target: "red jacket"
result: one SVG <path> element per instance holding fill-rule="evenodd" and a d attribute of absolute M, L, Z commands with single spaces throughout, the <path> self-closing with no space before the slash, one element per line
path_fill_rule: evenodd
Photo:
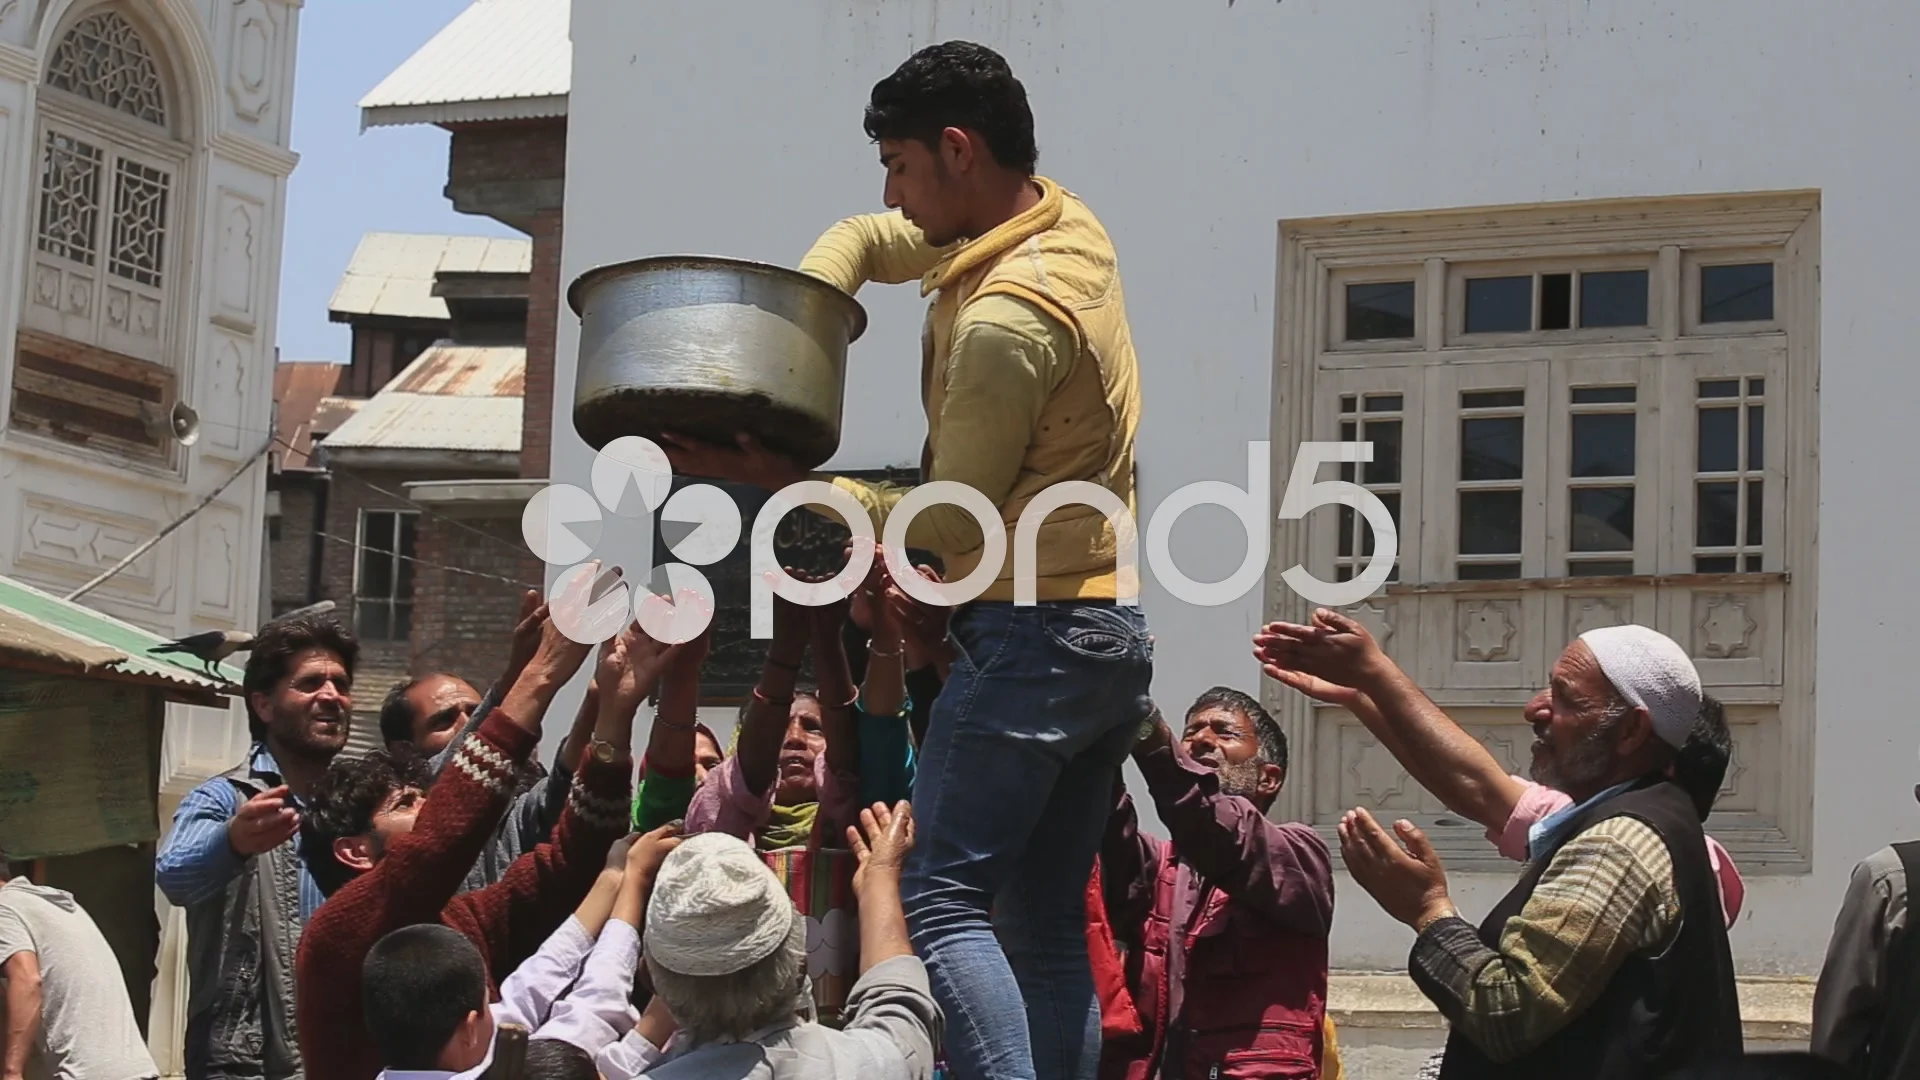
<path fill-rule="evenodd" d="M 584 760 L 551 840 L 516 860 L 499 883 L 470 893 L 458 894 L 512 797 L 516 768 L 536 750 L 538 739 L 495 708 L 456 751 L 436 781 L 410 834 L 395 839 L 379 863 L 326 899 L 305 928 L 296 954 L 297 1024 L 307 1080 L 372 1080 L 382 1067 L 365 1027 L 360 979 L 364 959 L 374 943 L 393 929 L 438 921 L 463 933 L 478 946 L 486 963 L 491 987 L 533 953 L 580 903 L 603 868 L 609 848 L 626 830 L 631 783 L 629 768 Z"/>
<path fill-rule="evenodd" d="M 1103 1080 L 1259 1078 L 1313 1079 L 1321 1075 L 1332 887 L 1330 857 L 1318 834 L 1304 825 L 1273 823 L 1247 800 L 1222 794 L 1214 772 L 1194 764 L 1177 750 L 1162 750 L 1139 762 L 1173 843 L 1140 833 L 1130 798 L 1119 793 L 1101 855 L 1105 905 L 1116 938 L 1128 945 L 1127 982 L 1145 1032 L 1136 1039 L 1109 1039 L 1100 1064 Z"/>

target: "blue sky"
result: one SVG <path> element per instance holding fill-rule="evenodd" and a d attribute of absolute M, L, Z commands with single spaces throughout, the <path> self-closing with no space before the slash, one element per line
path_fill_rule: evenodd
<path fill-rule="evenodd" d="M 455 213 L 445 199 L 448 133 L 430 126 L 360 130 L 357 101 L 467 6 L 468 0 L 324 0 L 301 8 L 291 147 L 302 157 L 290 180 L 277 338 L 284 360 L 348 359 L 348 328 L 328 322 L 327 302 L 361 235 L 369 231 L 440 232 L 509 236 L 517 234 L 488 218 Z"/>

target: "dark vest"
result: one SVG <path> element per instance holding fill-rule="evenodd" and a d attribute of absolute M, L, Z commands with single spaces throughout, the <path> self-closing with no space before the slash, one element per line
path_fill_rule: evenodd
<path fill-rule="evenodd" d="M 1457 1031 L 1449 1037 L 1440 1078 L 1554 1078 L 1558 1080 L 1631 1080 L 1662 1076 L 1672 1070 L 1740 1056 L 1743 1042 L 1733 966 L 1722 910 L 1697 810 L 1688 793 L 1670 781 L 1655 779 L 1578 814 L 1562 833 L 1562 843 L 1608 819 L 1625 816 L 1643 821 L 1661 837 L 1672 859 L 1683 921 L 1675 940 L 1660 954 L 1639 953 L 1629 957 L 1594 1003 L 1534 1051 L 1510 1063 L 1495 1063 Z M 1551 851 L 1529 864 L 1517 885 L 1480 926 L 1481 939 L 1496 949 L 1507 922 L 1522 910 L 1553 858 Z"/>
<path fill-rule="evenodd" d="M 188 945 L 191 984 L 186 1055 L 189 1080 L 298 1080 L 303 1073 L 294 1017 L 294 958 L 300 929 L 298 840 L 291 840 L 264 854 L 247 859 L 223 892 L 187 909 Z M 245 801 L 266 789 L 245 763 L 220 778 L 236 787 Z"/>
<path fill-rule="evenodd" d="M 1920 841 L 1892 845 L 1904 868 L 1909 898 L 1906 923 L 1888 946 L 1886 969 L 1888 977 L 1880 1016 L 1870 1040 L 1863 1080 L 1893 1080 L 1920 1075 L 1920 928 L 1915 925 L 1916 915 L 1912 900 L 1920 880 Z"/>

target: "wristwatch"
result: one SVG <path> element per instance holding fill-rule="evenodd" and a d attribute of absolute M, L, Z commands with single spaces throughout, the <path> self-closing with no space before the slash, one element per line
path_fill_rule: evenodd
<path fill-rule="evenodd" d="M 590 741 L 588 749 L 594 760 L 602 764 L 612 765 L 620 759 L 621 749 L 617 745 L 594 736 Z"/>

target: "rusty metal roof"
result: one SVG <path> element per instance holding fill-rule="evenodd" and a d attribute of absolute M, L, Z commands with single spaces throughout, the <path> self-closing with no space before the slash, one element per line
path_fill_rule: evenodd
<path fill-rule="evenodd" d="M 323 441 L 326 449 L 419 450 L 517 453 L 521 446 L 526 349 L 521 346 L 464 346 L 442 341 L 426 350 Z"/>
<path fill-rule="evenodd" d="M 213 666 L 219 677 L 209 677 L 195 658 L 150 652 L 167 639 L 81 604 L 60 598 L 11 578 L 0 576 L 0 667 L 14 667 L 51 673 L 139 683 L 198 700 L 220 693 L 239 693 L 242 670 L 226 664 Z"/>
<path fill-rule="evenodd" d="M 337 423 L 321 426 L 318 422 L 323 402 L 344 400 L 330 397 L 346 367 L 340 364 L 327 362 L 283 362 L 276 364 L 274 372 L 274 400 L 277 406 L 276 435 L 279 442 L 275 451 L 283 470 L 302 470 L 311 468 L 313 435 L 331 430 Z"/>
<path fill-rule="evenodd" d="M 468 123 L 566 116 L 573 58 L 569 32 L 570 0 L 477 0 L 361 99 L 362 128 L 391 125 Z"/>
<path fill-rule="evenodd" d="M 444 299 L 434 295 L 435 274 L 443 271 L 470 272 L 529 273 L 531 268 L 531 240 L 515 238 L 374 232 L 363 236 L 329 304 L 332 320 L 345 321 L 357 315 L 444 320 L 451 318 Z"/>

